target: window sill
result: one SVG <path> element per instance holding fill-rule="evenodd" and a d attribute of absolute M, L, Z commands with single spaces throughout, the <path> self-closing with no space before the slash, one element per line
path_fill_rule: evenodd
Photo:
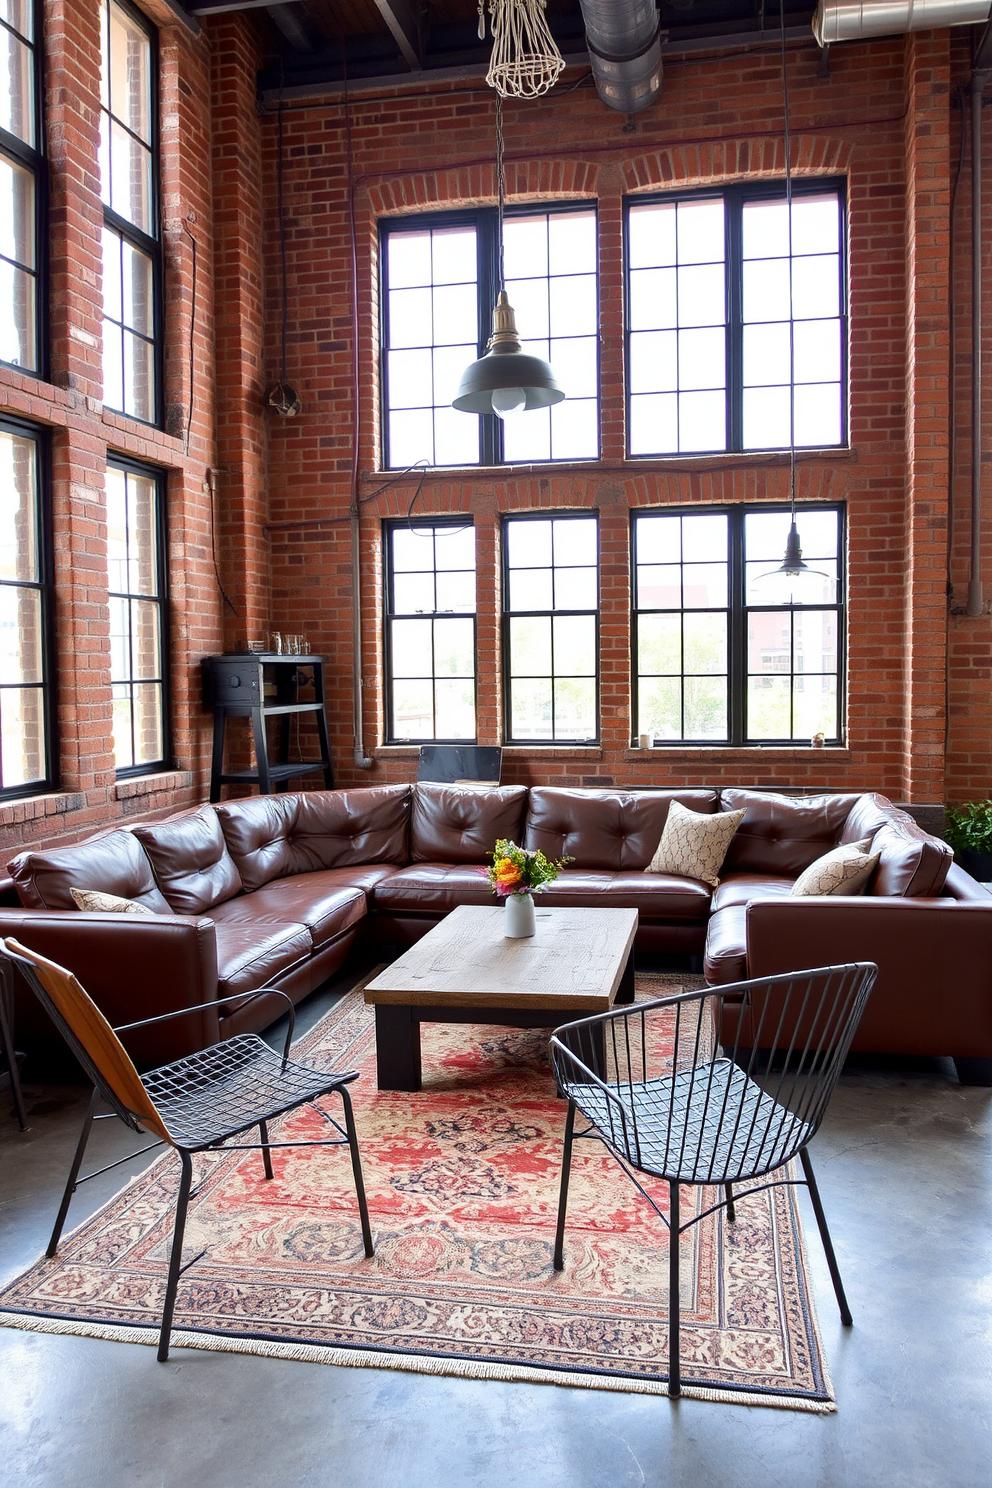
<path fill-rule="evenodd" d="M 745 759 L 750 762 L 761 760 L 807 760 L 813 757 L 828 757 L 832 760 L 848 760 L 853 756 L 848 746 L 812 746 L 808 745 L 772 746 L 736 746 L 722 745 L 710 746 L 673 744 L 656 746 L 646 749 L 628 747 L 623 753 L 623 759 L 633 761 L 647 761 L 657 755 L 669 760 L 673 758 L 716 761 Z"/>
<path fill-rule="evenodd" d="M 116 781 L 114 789 L 115 799 L 122 801 L 153 794 L 168 792 L 189 788 L 193 783 L 193 774 L 189 771 L 168 771 L 142 776 L 129 777 Z"/>
<path fill-rule="evenodd" d="M 12 825 L 41 819 L 52 816 L 63 815 L 82 808 L 85 803 L 85 798 L 81 792 L 53 792 L 0 803 L 0 826 Z"/>
<path fill-rule="evenodd" d="M 589 745 L 568 745 L 542 744 L 536 741 L 532 743 L 508 745 L 503 747 L 503 754 L 519 758 L 546 759 L 601 759 L 603 755 L 603 748 L 601 744 Z"/>
<path fill-rule="evenodd" d="M 377 484 L 384 479 L 396 481 L 407 479 L 415 483 L 424 474 L 436 480 L 489 478 L 504 478 L 508 475 L 552 475 L 563 472 L 642 472 L 654 468 L 667 471 L 680 468 L 688 470 L 726 469 L 743 464 L 776 467 L 789 464 L 789 451 L 778 450 L 627 456 L 619 460 L 585 459 L 536 462 L 510 462 L 500 465 L 438 466 L 410 471 L 382 468 L 364 472 L 361 478 L 362 484 Z M 797 460 L 857 462 L 858 454 L 856 447 L 845 445 L 797 450 Z"/>

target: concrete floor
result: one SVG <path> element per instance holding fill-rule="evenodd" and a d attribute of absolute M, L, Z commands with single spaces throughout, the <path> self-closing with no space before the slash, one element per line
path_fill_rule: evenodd
<path fill-rule="evenodd" d="M 841 1328 L 811 1213 L 805 1214 L 820 1325 L 840 1409 L 832 1416 L 542 1386 L 425 1377 L 387 1370 L 338 1368 L 178 1349 L 163 1367 L 149 1348 L 0 1328 L 0 1482 L 49 1488 L 172 1488 L 186 1484 L 218 1487 L 433 1488 L 610 1488 L 647 1484 L 743 1488 L 988 1488 L 992 1481 L 992 1091 L 958 1086 L 950 1061 L 860 1062 L 846 1072 L 812 1150 L 856 1325 Z M 31 1263 L 44 1246 L 87 1094 L 80 1086 L 28 1086 L 31 1131 L 20 1134 L 0 1093 L 0 1283 Z M 69 1216 L 74 1224 L 119 1187 L 130 1166 L 86 1186 Z M 124 1152 L 131 1137 L 118 1122 L 105 1122 L 99 1132 L 100 1153 Z M 321 994 L 304 1011 L 301 1028 L 328 1005 Z"/>

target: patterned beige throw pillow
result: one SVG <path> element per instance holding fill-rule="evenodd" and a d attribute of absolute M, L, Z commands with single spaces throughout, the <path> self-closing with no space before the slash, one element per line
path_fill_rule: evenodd
<path fill-rule="evenodd" d="M 119 896 L 98 891 L 81 890 L 74 887 L 69 890 L 78 909 L 82 911 L 99 912 L 112 912 L 124 914 L 149 916 L 155 913 L 139 902 Z"/>
<path fill-rule="evenodd" d="M 745 813 L 744 809 L 712 814 L 695 813 L 676 801 L 672 801 L 659 846 L 646 872 L 665 873 L 700 880 L 716 887 L 719 883 L 718 874 L 732 839 Z"/>
<path fill-rule="evenodd" d="M 878 862 L 880 854 L 869 852 L 872 839 L 867 837 L 858 843 L 840 846 L 823 855 L 807 868 L 796 881 L 791 891 L 792 896 L 855 895 L 863 891 Z"/>

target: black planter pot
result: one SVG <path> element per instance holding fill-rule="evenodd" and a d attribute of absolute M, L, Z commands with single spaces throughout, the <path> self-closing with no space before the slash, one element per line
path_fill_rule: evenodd
<path fill-rule="evenodd" d="M 976 880 L 983 883 L 992 883 L 992 852 L 984 853 L 963 849 L 957 855 L 961 866 Z"/>

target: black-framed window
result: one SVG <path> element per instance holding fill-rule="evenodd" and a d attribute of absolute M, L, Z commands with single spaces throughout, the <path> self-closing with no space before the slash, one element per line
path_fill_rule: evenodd
<path fill-rule="evenodd" d="M 45 353 L 42 327 L 44 311 L 42 224 L 44 182 L 41 100 L 40 8 L 34 0 L 7 0 L 0 12 L 0 68 L 5 76 L 0 92 L 0 361 L 30 372 L 43 372 Z"/>
<path fill-rule="evenodd" d="M 584 513 L 552 516 L 524 515 L 504 518 L 503 550 L 505 736 L 509 743 L 595 743 L 599 737 L 599 583 L 598 516 Z"/>
<path fill-rule="evenodd" d="M 115 460 L 107 466 L 108 581 L 111 625 L 111 678 L 115 761 L 118 775 L 143 774 L 168 765 L 168 703 L 166 535 L 165 530 L 165 473 L 130 461 Z"/>
<path fill-rule="evenodd" d="M 107 406 L 150 424 L 160 422 L 161 350 L 161 262 L 158 203 L 157 52 L 155 34 L 140 13 L 119 0 L 101 0 L 102 50 L 100 168 L 104 217 L 103 240 L 103 355 L 104 401 Z"/>
<path fill-rule="evenodd" d="M 405 468 L 422 460 L 432 467 L 595 459 L 599 452 L 599 356 L 597 215 L 594 207 L 578 204 L 508 212 L 504 219 L 504 265 L 506 286 L 525 350 L 549 360 L 567 398 L 553 408 L 500 417 L 464 414 L 450 407 L 465 368 L 484 352 L 490 332 L 497 285 L 498 225 L 494 207 L 381 223 L 382 435 L 386 468 Z"/>
<path fill-rule="evenodd" d="M 783 185 L 772 183 L 631 199 L 626 204 L 628 451 L 633 456 L 773 449 L 833 447 L 846 442 L 846 351 L 847 333 L 844 189 L 841 182 L 805 181 L 794 184 L 791 224 Z"/>
<path fill-rule="evenodd" d="M 47 504 L 47 448 L 43 432 L 16 420 L 0 418 L 0 796 L 8 798 L 41 791 L 54 785 L 54 759 L 51 650 L 50 539 Z"/>
<path fill-rule="evenodd" d="M 474 526 L 469 518 L 384 523 L 385 632 L 387 737 L 390 742 L 423 741 L 451 743 L 476 741 L 476 566 Z"/>
<path fill-rule="evenodd" d="M 791 519 L 788 508 L 742 508 L 648 511 L 633 515 L 634 614 L 633 629 L 635 736 L 647 732 L 656 744 L 740 744 L 809 743 L 819 733 L 827 743 L 841 743 L 843 710 L 843 586 L 844 510 L 840 506 L 801 506 L 796 515 L 803 557 L 812 575 L 798 582 L 775 575 L 782 562 Z"/>

